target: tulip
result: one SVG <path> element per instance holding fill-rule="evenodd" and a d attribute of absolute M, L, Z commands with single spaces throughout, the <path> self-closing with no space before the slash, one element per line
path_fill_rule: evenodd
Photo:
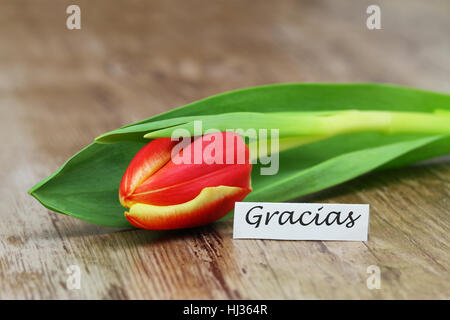
<path fill-rule="evenodd" d="M 210 165 L 214 174 L 201 174 L 207 164 L 187 167 L 183 170 L 171 164 L 168 150 L 176 150 L 178 145 L 164 138 L 172 136 L 175 131 L 197 137 L 211 130 L 240 132 L 248 137 L 253 163 L 260 161 L 259 172 L 252 172 L 254 189 L 245 199 L 251 201 L 279 202 L 293 199 L 334 186 L 379 168 L 401 167 L 419 161 L 448 154 L 450 150 L 450 94 L 382 84 L 329 84 L 293 83 L 271 85 L 237 90 L 210 97 L 103 134 L 91 144 L 73 156 L 55 172 L 32 187 L 28 192 L 48 209 L 100 225 L 123 228 L 130 227 L 119 201 L 112 200 L 117 196 L 118 183 L 133 155 L 142 141 L 152 141 L 137 157 L 126 173 L 120 193 L 121 203 L 128 208 L 127 216 L 133 223 L 147 226 L 148 221 L 160 221 L 157 227 L 166 228 L 193 225 L 196 218 L 199 225 L 220 216 L 217 211 L 229 209 L 222 205 L 211 211 L 211 216 L 190 208 L 205 208 L 206 198 L 213 203 L 211 194 L 218 195 L 219 191 L 224 203 L 232 203 L 226 190 L 250 189 L 247 174 L 238 175 L 233 169 L 221 176 L 220 166 Z M 168 178 L 159 180 L 167 186 L 159 188 L 156 177 L 164 166 Z M 170 176 L 170 170 L 180 171 L 179 183 L 175 183 L 175 173 Z M 201 131 L 195 129 L 197 121 L 201 121 Z M 279 159 L 279 165 L 272 166 L 272 159 Z M 188 176 L 191 172 L 198 175 L 198 180 Z M 230 166 L 237 170 L 250 166 Z M 266 167 L 268 159 L 271 167 Z"/>
<path fill-rule="evenodd" d="M 251 184 L 250 177 L 252 166 L 249 160 L 249 150 L 244 141 L 239 135 L 231 132 L 218 132 L 194 139 L 176 153 L 178 141 L 173 141 L 169 138 L 161 138 L 153 140 L 141 149 L 133 159 L 125 172 L 120 185 L 119 194 L 120 203 L 130 211 L 125 212 L 125 216 L 132 225 L 139 228 L 154 230 L 163 230 L 193 227 L 208 224 L 222 217 L 232 210 L 236 201 L 242 201 L 251 190 Z"/>

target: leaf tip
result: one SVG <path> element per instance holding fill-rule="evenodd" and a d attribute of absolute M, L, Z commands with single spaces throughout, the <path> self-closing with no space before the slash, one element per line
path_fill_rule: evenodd
<path fill-rule="evenodd" d="M 42 185 L 42 181 L 36 184 L 27 191 L 28 194 L 36 198 L 35 191 Z"/>
<path fill-rule="evenodd" d="M 148 133 L 143 136 L 143 138 L 148 139 L 152 139 L 153 137 L 152 132 L 150 132 Z"/>
<path fill-rule="evenodd" d="M 103 134 L 99 136 L 97 136 L 94 140 L 95 143 L 103 144 L 107 144 L 108 142 L 107 143 L 107 138 L 109 135 L 110 134 L 106 133 L 104 134 Z"/>

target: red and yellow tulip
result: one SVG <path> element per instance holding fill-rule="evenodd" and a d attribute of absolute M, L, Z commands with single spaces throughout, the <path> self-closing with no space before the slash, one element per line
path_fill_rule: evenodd
<path fill-rule="evenodd" d="M 250 177 L 252 166 L 248 159 L 249 150 L 244 141 L 239 135 L 231 132 L 222 132 L 207 135 L 195 139 L 177 153 L 172 151 L 179 142 L 173 141 L 169 138 L 162 138 L 153 140 L 140 150 L 131 162 L 122 179 L 119 191 L 119 198 L 122 205 L 130 210 L 124 213 L 128 221 L 135 227 L 153 230 L 162 230 L 192 227 L 208 224 L 222 217 L 232 210 L 236 201 L 242 201 L 251 190 Z M 243 151 L 246 157 L 241 157 Z"/>

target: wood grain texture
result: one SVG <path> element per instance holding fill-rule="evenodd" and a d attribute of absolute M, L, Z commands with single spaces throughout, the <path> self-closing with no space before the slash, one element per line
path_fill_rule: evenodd
<path fill-rule="evenodd" d="M 95 226 L 45 209 L 26 193 L 32 185 L 55 170 L 70 156 L 104 132 L 213 94 L 237 88 L 270 83 L 304 81 L 345 82 L 380 81 L 450 92 L 450 3 L 446 1 L 377 1 L 382 7 L 382 30 L 370 31 L 365 28 L 367 1 L 200 1 L 62 1 L 2 0 L 0 4 L 0 129 L 2 140 L 0 189 L 0 298 L 53 299 L 137 299 L 194 298 L 307 299 L 450 298 L 449 226 L 450 165 L 446 162 L 370 174 L 326 191 L 298 199 L 303 201 L 357 203 L 371 204 L 370 239 L 366 242 L 351 242 L 232 240 L 232 222 L 228 221 L 197 229 L 154 233 L 141 230 L 125 231 Z M 70 31 L 65 28 L 65 7 L 74 2 L 82 8 L 82 30 Z M 66 267 L 77 264 L 81 269 L 81 290 L 67 290 Z M 381 270 L 381 290 L 369 290 L 366 286 L 368 265 L 378 265 Z"/>

